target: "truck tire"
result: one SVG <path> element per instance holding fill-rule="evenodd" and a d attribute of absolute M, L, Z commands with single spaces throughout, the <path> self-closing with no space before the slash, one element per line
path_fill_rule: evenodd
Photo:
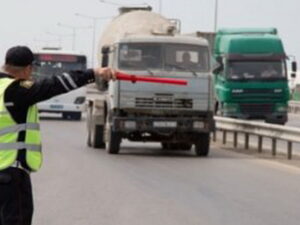
<path fill-rule="evenodd" d="M 94 148 L 105 148 L 105 142 L 103 140 L 104 134 L 104 130 L 103 125 L 95 125 L 91 130 L 89 133 L 88 138 L 88 145 Z"/>
<path fill-rule="evenodd" d="M 109 154 L 118 154 L 120 150 L 121 139 L 121 135 L 117 132 L 112 131 L 109 127 L 107 138 L 106 149 Z"/>
<path fill-rule="evenodd" d="M 205 133 L 200 135 L 199 139 L 196 140 L 195 145 L 195 152 L 197 156 L 207 156 L 209 152 L 210 146 L 210 135 L 209 133 Z"/>

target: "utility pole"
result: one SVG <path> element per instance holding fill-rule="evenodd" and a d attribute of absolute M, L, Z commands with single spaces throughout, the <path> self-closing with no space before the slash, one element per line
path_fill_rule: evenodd
<path fill-rule="evenodd" d="M 218 31 L 217 30 L 218 20 L 218 0 L 215 0 L 215 8 L 214 12 L 215 10 L 214 15 L 214 32 Z"/>
<path fill-rule="evenodd" d="M 50 32 L 44 32 L 48 35 L 57 37 L 58 43 L 59 41 L 59 46 L 58 47 L 62 48 L 62 37 L 70 37 L 73 35 L 68 35 L 58 34 Z"/>
<path fill-rule="evenodd" d="M 57 25 L 61 27 L 67 28 L 72 30 L 72 50 L 75 50 L 76 34 L 76 29 L 90 29 L 93 27 L 82 27 L 67 25 L 66 24 L 58 23 Z"/>
<path fill-rule="evenodd" d="M 159 2 L 159 14 L 163 13 L 162 12 L 162 0 L 158 0 Z"/>

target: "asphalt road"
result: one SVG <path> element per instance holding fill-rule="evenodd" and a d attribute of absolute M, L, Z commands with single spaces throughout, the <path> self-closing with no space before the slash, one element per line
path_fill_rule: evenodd
<path fill-rule="evenodd" d="M 74 122 L 51 120 L 42 120 L 42 131 L 44 143 L 44 164 L 42 170 L 33 175 L 35 206 L 34 225 L 163 225 L 280 225 L 284 224 L 298 225 L 300 220 L 300 169 L 295 166 L 219 149 L 214 143 L 209 158 L 199 158 L 188 152 L 162 152 L 158 144 L 150 144 L 123 142 L 121 155 L 108 155 L 105 151 L 86 148 L 86 140 L 85 122 Z"/>

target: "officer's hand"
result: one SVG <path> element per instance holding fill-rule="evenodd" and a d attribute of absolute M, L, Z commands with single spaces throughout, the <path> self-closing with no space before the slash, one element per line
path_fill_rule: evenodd
<path fill-rule="evenodd" d="M 94 75 L 97 76 L 98 76 L 107 81 L 112 80 L 116 80 L 116 73 L 113 69 L 106 67 L 101 67 L 103 68 L 99 67 L 101 68 L 94 68 Z"/>

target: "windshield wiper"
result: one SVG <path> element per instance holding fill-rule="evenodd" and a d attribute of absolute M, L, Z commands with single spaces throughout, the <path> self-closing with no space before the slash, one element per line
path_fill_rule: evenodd
<path fill-rule="evenodd" d="M 181 69 L 182 70 L 191 72 L 194 76 L 198 77 L 198 76 L 197 72 L 189 68 L 187 68 L 183 66 L 175 64 L 165 64 L 165 66 L 176 67 L 174 68 Z"/>

